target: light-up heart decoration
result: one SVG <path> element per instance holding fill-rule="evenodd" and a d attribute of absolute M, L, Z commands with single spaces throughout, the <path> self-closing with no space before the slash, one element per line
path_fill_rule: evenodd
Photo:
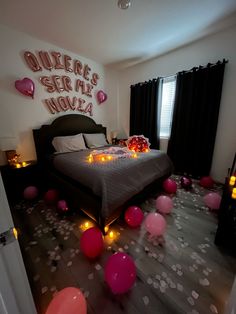
<path fill-rule="evenodd" d="M 97 93 L 97 99 L 99 104 L 100 104 L 106 101 L 107 99 L 107 94 L 101 90 L 100 89 Z"/>
<path fill-rule="evenodd" d="M 150 149 L 149 148 L 150 146 L 149 139 L 144 137 L 143 135 L 135 135 L 130 137 L 129 137 L 127 141 L 127 145 L 128 149 L 137 152 L 149 152 Z"/>
<path fill-rule="evenodd" d="M 24 95 L 29 96 L 33 98 L 34 97 L 34 93 L 35 87 L 34 83 L 31 79 L 27 78 L 23 78 L 22 80 L 16 80 L 15 82 L 15 86 L 18 91 Z"/>

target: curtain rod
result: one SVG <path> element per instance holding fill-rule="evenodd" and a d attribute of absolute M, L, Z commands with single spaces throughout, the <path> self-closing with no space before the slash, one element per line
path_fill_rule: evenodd
<path fill-rule="evenodd" d="M 218 60 L 216 63 L 208 63 L 207 65 L 203 66 L 201 65 L 197 67 L 193 67 L 193 68 L 189 70 L 185 70 L 178 72 L 178 73 L 182 74 L 187 73 L 189 72 L 198 70 L 213 66 L 221 64 L 221 63 L 224 64 L 228 63 L 229 61 L 225 59 L 223 59 L 223 61 Z M 172 75 L 166 76 L 165 76 L 157 78 L 151 79 L 147 81 L 141 82 L 134 84 L 133 84 L 129 87 L 132 87 L 136 85 L 140 85 L 153 81 L 158 81 L 156 80 L 161 79 L 177 76 L 177 73 Z"/>
<path fill-rule="evenodd" d="M 218 60 L 216 63 L 208 63 L 208 64 L 203 66 L 201 65 L 197 66 L 199 67 L 193 67 L 193 68 L 189 70 L 185 70 L 178 72 L 181 74 L 188 73 L 190 72 L 199 70 L 204 69 L 208 67 L 217 66 L 215 65 L 225 64 L 229 62 L 228 60 L 224 59 L 223 60 L 223 61 Z"/>

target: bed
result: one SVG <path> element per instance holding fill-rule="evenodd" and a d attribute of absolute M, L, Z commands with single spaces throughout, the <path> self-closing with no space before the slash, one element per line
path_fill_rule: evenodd
<path fill-rule="evenodd" d="M 132 204 L 136 204 L 146 198 L 150 193 L 155 191 L 163 180 L 171 174 L 173 167 L 171 161 L 164 152 L 153 150 L 147 153 L 139 153 L 135 156 L 128 152 L 116 146 L 112 146 L 107 143 L 103 147 L 89 148 L 83 149 L 76 151 L 57 153 L 52 143 L 54 138 L 63 137 L 75 136 L 79 134 L 96 136 L 102 134 L 106 140 L 106 128 L 87 116 L 76 114 L 68 114 L 57 118 L 49 125 L 43 125 L 38 129 L 33 129 L 33 134 L 38 162 L 41 166 L 45 174 L 49 186 L 58 188 L 70 202 L 70 206 L 77 209 L 80 209 L 97 222 L 103 232 L 105 227 L 110 224 L 119 217 L 123 209 Z M 90 156 L 103 156 L 108 150 L 112 160 L 108 160 L 101 162 L 101 160 L 90 160 Z"/>

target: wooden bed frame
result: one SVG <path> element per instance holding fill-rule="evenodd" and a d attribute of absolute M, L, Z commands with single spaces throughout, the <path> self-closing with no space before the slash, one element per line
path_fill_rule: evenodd
<path fill-rule="evenodd" d="M 65 136 L 74 135 L 80 133 L 102 133 L 106 135 L 106 128 L 99 124 L 96 124 L 94 120 L 86 116 L 78 114 L 68 114 L 57 118 L 49 125 L 43 125 L 38 129 L 33 129 L 33 134 L 35 145 L 38 162 L 44 172 L 45 177 L 48 183 L 48 187 L 52 187 L 57 188 L 67 197 L 70 207 L 74 209 L 80 209 L 90 217 L 95 220 L 103 232 L 105 227 L 113 222 L 120 216 L 123 209 L 130 205 L 139 203 L 145 199 L 150 193 L 154 193 L 160 185 L 160 184 L 170 173 L 147 186 L 143 191 L 132 198 L 122 206 L 116 209 L 113 214 L 105 219 L 102 218 L 100 214 L 101 204 L 101 198 L 97 196 L 88 188 L 55 170 L 49 165 L 48 158 L 55 150 L 52 145 L 53 138 L 57 136 Z"/>

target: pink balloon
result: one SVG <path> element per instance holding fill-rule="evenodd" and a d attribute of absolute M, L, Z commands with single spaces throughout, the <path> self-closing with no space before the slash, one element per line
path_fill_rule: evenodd
<path fill-rule="evenodd" d="M 165 214 L 169 214 L 171 211 L 173 207 L 173 202 L 171 198 L 167 196 L 162 195 L 160 196 L 156 199 L 156 207 L 160 213 Z"/>
<path fill-rule="evenodd" d="M 54 189 L 51 189 L 47 191 L 44 196 L 44 201 L 48 204 L 53 204 L 57 202 L 59 197 L 59 193 L 58 191 Z"/>
<path fill-rule="evenodd" d="M 63 212 L 67 212 L 68 210 L 68 206 L 66 201 L 64 200 L 59 200 L 57 204 L 57 207 L 59 211 Z"/>
<path fill-rule="evenodd" d="M 166 229 L 166 222 L 163 216 L 158 213 L 149 213 L 146 217 L 144 227 L 145 225 L 145 229 L 153 236 L 159 236 L 163 235 Z"/>
<path fill-rule="evenodd" d="M 181 180 L 180 183 L 181 181 L 181 186 L 186 189 L 190 189 L 192 186 L 192 179 L 188 177 L 184 176 L 180 178 L 182 179 Z"/>
<path fill-rule="evenodd" d="M 142 211 L 139 207 L 135 206 L 129 206 L 125 213 L 125 220 L 127 224 L 131 227 L 135 228 L 138 227 L 142 223 L 143 219 L 144 216 Z"/>
<path fill-rule="evenodd" d="M 219 209 L 221 201 L 221 197 L 218 193 L 212 192 L 214 193 L 209 193 L 203 197 L 203 198 L 205 205 L 211 209 L 215 209 L 215 210 Z"/>
<path fill-rule="evenodd" d="M 105 280 L 110 288 L 114 294 L 121 294 L 127 292 L 133 285 L 136 279 L 136 268 L 135 264 L 133 260 L 128 254 L 120 252 L 118 252 L 109 257 L 105 266 Z"/>
<path fill-rule="evenodd" d="M 80 239 L 80 248 L 84 255 L 89 258 L 94 259 L 92 258 L 97 258 L 102 253 L 104 246 L 103 237 L 101 231 L 96 227 L 92 227 L 83 232 L 83 233 Z"/>
<path fill-rule="evenodd" d="M 202 187 L 207 188 L 212 188 L 214 186 L 214 182 L 212 178 L 210 176 L 206 176 L 201 178 L 199 183 Z"/>
<path fill-rule="evenodd" d="M 32 200 L 35 199 L 38 195 L 38 189 L 34 186 L 29 186 L 25 188 L 23 194 L 24 198 L 28 200 Z"/>
<path fill-rule="evenodd" d="M 165 192 L 172 194 L 172 193 L 176 193 L 177 189 L 177 185 L 176 182 L 168 178 L 169 179 L 164 180 L 163 185 L 163 189 L 164 187 Z"/>
<path fill-rule="evenodd" d="M 87 312 L 87 304 L 82 292 L 78 288 L 72 287 L 67 287 L 58 292 L 54 297 L 50 303 L 47 309 L 46 314 L 86 314 Z"/>
<path fill-rule="evenodd" d="M 15 83 L 15 87 L 18 91 L 27 96 L 34 97 L 34 93 L 35 87 L 34 83 L 31 79 L 27 78 L 25 78 L 21 80 L 16 80 Z"/>
<path fill-rule="evenodd" d="M 100 89 L 97 93 L 97 99 L 99 103 L 100 104 L 106 101 L 107 99 L 107 94 L 101 90 Z"/>

